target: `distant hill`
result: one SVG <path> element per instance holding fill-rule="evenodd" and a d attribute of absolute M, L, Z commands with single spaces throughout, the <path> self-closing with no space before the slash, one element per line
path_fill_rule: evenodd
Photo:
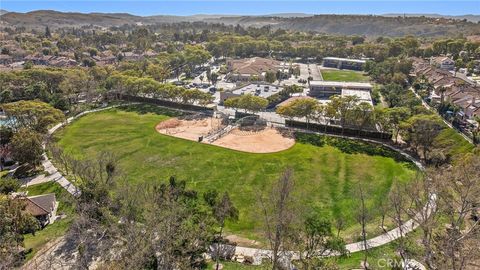
<path fill-rule="evenodd" d="M 462 20 L 466 19 L 465 20 L 476 23 L 480 21 L 480 15 L 475 15 L 469 14 L 465 15 L 453 16 L 449 15 L 433 14 L 402 14 L 391 13 L 387 14 L 383 14 L 382 16 L 389 17 L 396 17 L 400 16 L 400 17 L 404 16 L 409 17 L 419 17 L 438 18 L 453 19 Z"/>
<path fill-rule="evenodd" d="M 116 26 L 126 24 L 132 24 L 143 21 L 143 17 L 136 16 L 122 13 L 111 14 L 101 13 L 92 13 L 88 14 L 82 13 L 61 12 L 50 10 L 41 10 L 24 13 L 11 12 L 1 15 L 1 20 L 11 25 L 20 26 L 24 26 L 28 28 L 44 28 L 46 25 L 53 28 L 66 27 L 88 25 L 92 24 L 93 25 L 108 27 L 109 26 Z"/>
<path fill-rule="evenodd" d="M 9 11 L 2 9 L 0 9 L 0 15 L 2 15 L 9 12 Z"/>
<path fill-rule="evenodd" d="M 124 13 L 66 13 L 49 10 L 41 10 L 25 13 L 9 12 L 0 16 L 0 20 L 3 25 L 22 26 L 29 28 L 43 28 L 47 25 L 52 28 L 92 25 L 104 27 L 117 26 L 128 24 L 144 24 L 167 23 L 203 21 L 209 23 L 220 23 L 231 25 L 253 26 L 258 27 L 269 25 L 273 28 L 278 28 L 305 31 L 313 31 L 331 34 L 377 36 L 401 36 L 405 35 L 428 36 L 452 36 L 460 34 L 466 35 L 480 35 L 480 24 L 469 22 L 478 19 L 479 15 L 455 16 L 456 21 L 437 14 L 388 14 L 384 16 L 362 15 L 314 15 L 299 13 L 285 13 L 257 16 L 211 15 L 202 14 L 187 16 L 160 15 L 143 17 Z M 467 21 L 460 21 L 467 18 Z"/>

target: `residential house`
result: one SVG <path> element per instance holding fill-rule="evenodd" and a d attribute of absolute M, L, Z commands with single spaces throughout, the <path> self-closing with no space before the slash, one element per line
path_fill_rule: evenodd
<path fill-rule="evenodd" d="M 54 222 L 56 218 L 56 213 L 58 206 L 58 202 L 57 202 L 55 194 L 51 193 L 52 194 L 45 194 L 34 196 L 16 195 L 15 199 L 21 200 L 25 202 L 26 206 L 25 210 L 37 219 L 42 227 L 44 227 Z"/>
<path fill-rule="evenodd" d="M 430 64 L 443 70 L 454 70 L 455 68 L 455 60 L 454 62 L 451 58 L 443 56 L 438 56 L 440 57 L 431 57 L 430 62 Z"/>
<path fill-rule="evenodd" d="M 138 61 L 143 59 L 144 57 L 143 55 L 132 52 L 124 52 L 122 55 L 122 59 L 126 61 Z"/>
<path fill-rule="evenodd" d="M 77 66 L 78 64 L 78 62 L 72 59 L 65 57 L 55 57 L 51 59 L 50 59 L 48 63 L 49 66 L 60 67 L 70 67 Z"/>
<path fill-rule="evenodd" d="M 45 66 L 49 64 L 49 60 L 53 58 L 55 56 L 47 55 L 43 55 L 37 54 L 35 55 L 29 55 L 24 58 L 25 63 L 26 62 L 30 62 L 35 65 L 45 65 Z"/>

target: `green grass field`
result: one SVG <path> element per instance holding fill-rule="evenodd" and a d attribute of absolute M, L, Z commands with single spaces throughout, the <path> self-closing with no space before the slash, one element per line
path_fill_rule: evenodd
<path fill-rule="evenodd" d="M 227 224 L 227 231 L 251 239 L 261 239 L 261 216 L 259 212 L 259 197 L 270 191 L 272 184 L 286 167 L 294 168 L 295 184 L 294 196 L 297 196 L 299 209 L 319 211 L 327 217 L 343 216 L 347 222 L 346 234 L 350 240 L 357 240 L 358 227 L 354 218 L 357 212 L 356 191 L 359 183 L 369 191 L 368 205 L 373 209 L 383 201 L 394 182 L 408 182 L 416 173 L 409 164 L 397 162 L 390 158 L 360 154 L 347 154 L 334 147 L 328 146 L 319 147 L 308 144 L 298 143 L 288 150 L 270 154 L 250 154 L 162 135 L 155 131 L 155 125 L 168 118 L 167 112 L 149 113 L 149 106 L 114 109 L 84 116 L 56 134 L 59 144 L 68 152 L 77 157 L 93 159 L 99 151 L 109 151 L 117 154 L 122 172 L 126 174 L 128 181 L 132 183 L 153 182 L 163 182 L 173 175 L 188 182 L 188 187 L 203 192 L 210 189 L 216 189 L 221 192 L 228 191 L 240 211 L 239 222 Z M 369 227 L 371 235 L 381 233 L 377 223 L 372 223 Z"/>
<path fill-rule="evenodd" d="M 59 205 L 57 210 L 57 214 L 65 213 L 66 217 L 65 219 L 55 221 L 54 223 L 47 226 L 43 229 L 36 232 L 35 235 L 27 234 L 25 236 L 24 242 L 26 250 L 31 249 L 31 252 L 27 254 L 26 258 L 27 260 L 33 257 L 36 253 L 39 250 L 47 243 L 65 234 L 73 219 L 73 214 L 74 214 L 71 195 L 58 184 L 53 182 L 44 183 L 30 186 L 27 188 L 21 188 L 28 191 L 28 196 L 40 195 L 42 194 L 55 193 L 57 201 L 59 201 Z"/>
<path fill-rule="evenodd" d="M 362 72 L 345 70 L 336 70 L 322 69 L 321 72 L 324 81 L 330 81 L 351 82 L 367 82 L 369 81 L 369 77 Z"/>

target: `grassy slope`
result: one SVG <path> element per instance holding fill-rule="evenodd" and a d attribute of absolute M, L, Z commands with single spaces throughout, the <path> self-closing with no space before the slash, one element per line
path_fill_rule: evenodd
<path fill-rule="evenodd" d="M 73 208 L 70 194 L 65 191 L 61 186 L 56 183 L 50 182 L 30 186 L 27 188 L 29 196 L 39 195 L 43 194 L 52 193 L 56 194 L 57 201 L 59 201 L 59 206 L 56 214 L 64 213 L 68 216 L 64 219 L 55 221 L 54 223 L 47 226 L 42 230 L 36 232 L 34 236 L 30 234 L 25 235 L 24 243 L 27 250 L 31 248 L 32 252 L 27 255 L 27 259 L 32 258 L 38 250 L 39 250 L 48 242 L 65 234 L 73 218 Z"/>
<path fill-rule="evenodd" d="M 413 176 L 413 171 L 389 158 L 359 154 L 350 155 L 330 146 L 320 147 L 298 143 L 290 149 L 282 152 L 270 154 L 250 154 L 184 140 L 159 134 L 153 129 L 157 123 L 167 118 L 167 116 L 147 113 L 142 115 L 117 109 L 86 116 L 78 120 L 56 135 L 61 138 L 59 142 L 65 149 L 78 157 L 93 158 L 98 151 L 110 151 L 116 153 L 120 160 L 120 166 L 130 182 L 137 183 L 152 181 L 161 182 L 173 175 L 188 182 L 189 187 L 201 191 L 216 189 L 220 191 L 228 191 L 240 211 L 239 223 L 227 224 L 228 231 L 257 240 L 261 222 L 257 213 L 259 196 L 269 191 L 273 182 L 285 167 L 294 167 L 296 181 L 295 192 L 298 197 L 301 208 L 311 207 L 330 216 L 343 214 L 347 219 L 347 231 L 351 232 L 356 227 L 354 216 L 356 212 L 355 185 L 359 182 L 372 190 L 368 203 L 374 208 L 382 201 L 394 181 L 406 182 Z M 379 233 L 378 225 L 373 225 L 371 233 Z"/>
<path fill-rule="evenodd" d="M 458 132 L 453 129 L 449 128 L 445 128 L 435 139 L 435 146 L 442 149 L 446 149 L 446 153 L 450 154 L 453 157 L 460 155 L 473 152 L 474 146 L 464 139 Z"/>
<path fill-rule="evenodd" d="M 321 72 L 324 80 L 327 81 L 333 81 L 354 82 L 367 82 L 369 81 L 369 77 L 362 72 L 345 70 L 334 70 L 322 69 Z"/>

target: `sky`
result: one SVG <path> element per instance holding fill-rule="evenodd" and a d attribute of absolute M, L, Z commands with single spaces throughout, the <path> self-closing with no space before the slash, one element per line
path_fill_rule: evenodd
<path fill-rule="evenodd" d="M 91 0 L 80 1 L 72 0 L 39 0 L 35 1 L 19 0 L 0 0 L 0 9 L 19 12 L 26 12 L 36 10 L 54 10 L 66 12 L 77 12 L 88 13 L 92 12 L 113 13 L 127 13 L 144 16 L 155 15 L 178 15 L 211 14 L 254 15 L 261 15 L 279 13 L 337 14 L 374 14 L 397 13 L 414 13 L 418 14 L 433 13 L 445 15 L 462 15 L 469 14 L 480 15 L 480 0 L 465 0 L 461 1 L 449 0 L 423 0 L 419 1 L 411 0 L 348 0 L 301 0 L 297 1 L 251 0 L 242 1 L 234 0 L 214 0 L 207 1 L 195 0 L 143 0 L 137 1 L 127 0 L 113 1 Z"/>

